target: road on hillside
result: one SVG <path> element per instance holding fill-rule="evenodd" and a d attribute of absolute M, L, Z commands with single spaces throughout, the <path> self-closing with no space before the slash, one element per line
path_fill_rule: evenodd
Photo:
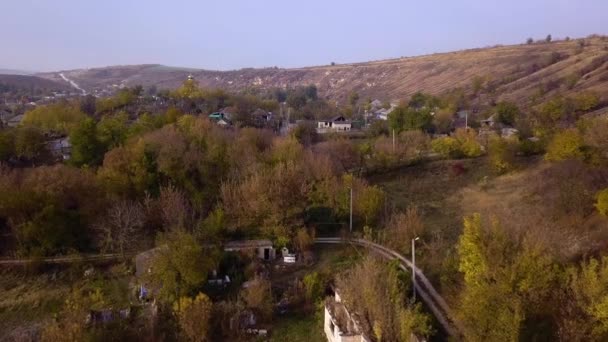
<path fill-rule="evenodd" d="M 441 326 L 449 335 L 457 340 L 460 340 L 460 329 L 454 317 L 455 317 L 445 301 L 434 288 L 428 279 L 418 267 L 414 267 L 410 260 L 398 253 L 381 245 L 362 239 L 323 238 L 318 238 L 314 240 L 316 244 L 348 244 L 360 246 L 368 249 L 390 260 L 398 260 L 400 264 L 400 269 L 407 271 L 413 270 L 416 275 L 416 281 L 415 285 L 417 293 L 432 312 Z"/>
<path fill-rule="evenodd" d="M 66 77 L 63 73 L 59 73 L 60 77 L 67 82 L 74 88 L 80 91 L 83 95 L 87 95 L 87 92 L 77 84 L 77 83 L 70 79 Z"/>

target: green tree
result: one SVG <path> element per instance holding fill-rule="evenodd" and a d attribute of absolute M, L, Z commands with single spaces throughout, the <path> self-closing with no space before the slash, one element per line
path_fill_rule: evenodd
<path fill-rule="evenodd" d="M 98 139 L 97 125 L 93 119 L 88 118 L 81 122 L 78 126 L 74 128 L 70 134 L 70 141 L 72 148 L 71 162 L 77 166 L 83 166 L 87 165 L 92 166 L 98 165 L 102 161 L 104 150 L 102 143 Z"/>
<path fill-rule="evenodd" d="M 389 127 L 393 130 L 393 129 L 398 133 L 404 130 L 428 130 L 432 125 L 432 116 L 429 108 L 414 109 L 402 106 L 397 106 L 388 116 Z"/>
<path fill-rule="evenodd" d="M 96 132 L 99 143 L 107 150 L 120 146 L 125 142 L 128 134 L 128 114 L 125 112 L 119 112 L 118 114 L 112 115 L 107 115 L 102 118 L 97 125 Z"/>
<path fill-rule="evenodd" d="M 14 132 L 6 130 L 0 130 L 0 161 L 7 161 L 11 157 L 15 155 Z"/>
<path fill-rule="evenodd" d="M 217 256 L 214 250 L 207 248 L 204 249 L 198 242 L 193 235 L 181 230 L 175 230 L 168 233 L 161 235 L 157 241 L 158 251 L 155 255 L 152 262 L 152 271 L 149 275 L 150 281 L 160 289 L 160 298 L 169 302 L 173 302 L 184 295 L 188 295 L 201 286 L 206 279 L 208 274 L 217 264 Z"/>
<path fill-rule="evenodd" d="M 44 135 L 38 128 L 32 127 L 21 127 L 16 130 L 14 141 L 14 147 L 16 156 L 22 158 L 33 160 L 43 156 L 48 152 L 46 148 Z"/>
<path fill-rule="evenodd" d="M 313 272 L 305 275 L 303 279 L 304 286 L 306 291 L 306 297 L 309 302 L 313 303 L 317 301 L 323 294 L 323 284 L 321 278 L 317 272 Z"/>
<path fill-rule="evenodd" d="M 497 119 L 502 123 L 506 125 L 513 125 L 518 117 L 520 113 L 519 109 L 516 104 L 507 101 L 503 101 L 496 104 L 495 110 L 497 115 Z"/>

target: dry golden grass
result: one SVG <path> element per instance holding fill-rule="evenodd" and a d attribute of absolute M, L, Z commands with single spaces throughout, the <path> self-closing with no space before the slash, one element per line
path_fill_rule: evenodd
<path fill-rule="evenodd" d="M 525 106 L 540 84 L 552 80 L 560 80 L 588 65 L 593 58 L 607 54 L 608 41 L 602 38 L 585 39 L 586 45 L 581 51 L 578 40 L 554 42 L 549 44 L 517 45 L 475 49 L 413 57 L 358 63 L 287 69 L 245 69 L 223 72 L 170 68 L 154 65 L 125 66 L 71 71 L 64 74 L 87 88 L 103 87 L 123 82 L 127 85 L 141 84 L 147 86 L 154 84 L 161 88 L 174 88 L 180 85 L 189 74 L 193 74 L 202 86 L 223 88 L 233 92 L 254 86 L 265 88 L 316 84 L 321 95 L 344 103 L 350 91 L 357 91 L 363 99 L 368 97 L 389 100 L 405 99 L 415 92 L 422 91 L 438 94 L 459 87 L 471 92 L 473 78 L 478 77 L 501 82 L 495 93 L 501 99 L 514 100 Z M 581 78 L 574 89 L 569 90 L 562 86 L 561 92 L 589 90 L 604 91 L 608 88 L 601 76 L 606 74 L 605 65 L 600 67 Z M 548 65 L 547 61 L 554 52 L 566 57 L 555 64 Z M 61 80 L 56 72 L 42 75 L 48 79 Z M 555 90 L 544 95 L 551 96 Z M 529 72 L 536 63 L 537 68 Z"/>

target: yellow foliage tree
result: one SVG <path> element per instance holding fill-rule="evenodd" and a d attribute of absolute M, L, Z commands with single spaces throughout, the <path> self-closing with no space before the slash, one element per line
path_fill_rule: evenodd
<path fill-rule="evenodd" d="M 568 129 L 560 132 L 556 133 L 547 148 L 547 152 L 544 158 L 550 161 L 560 161 L 570 159 L 583 159 L 584 155 L 582 150 L 583 144 L 583 138 L 580 134 L 577 129 Z"/>
<path fill-rule="evenodd" d="M 208 296 L 203 293 L 199 293 L 195 298 L 186 297 L 182 297 L 174 303 L 173 307 L 174 313 L 177 318 L 181 333 L 185 339 L 195 342 L 202 342 L 209 341 L 210 323 L 210 319 L 213 305 Z"/>

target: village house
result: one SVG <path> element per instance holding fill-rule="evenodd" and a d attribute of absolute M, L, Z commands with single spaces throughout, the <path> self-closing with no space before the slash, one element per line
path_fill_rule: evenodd
<path fill-rule="evenodd" d="M 317 133 L 340 132 L 346 132 L 351 130 L 352 124 L 350 120 L 346 120 L 345 116 L 337 116 L 328 120 L 324 120 L 318 121 L 317 128 Z"/>
<path fill-rule="evenodd" d="M 228 252 L 232 252 L 249 253 L 254 255 L 260 259 L 267 261 L 274 260 L 276 256 L 276 252 L 271 241 L 269 240 L 245 240 L 241 241 L 233 241 L 229 242 L 224 245 L 224 251 Z"/>
<path fill-rule="evenodd" d="M 71 156 L 71 145 L 69 137 L 64 137 L 55 139 L 46 142 L 47 147 L 53 157 L 63 160 L 69 160 Z"/>
<path fill-rule="evenodd" d="M 326 299 L 324 313 L 324 331 L 327 338 L 328 342 L 370 342 L 370 340 L 362 333 L 359 325 L 354 317 L 350 314 L 342 301 L 338 292 L 336 291 L 334 296 Z"/>

